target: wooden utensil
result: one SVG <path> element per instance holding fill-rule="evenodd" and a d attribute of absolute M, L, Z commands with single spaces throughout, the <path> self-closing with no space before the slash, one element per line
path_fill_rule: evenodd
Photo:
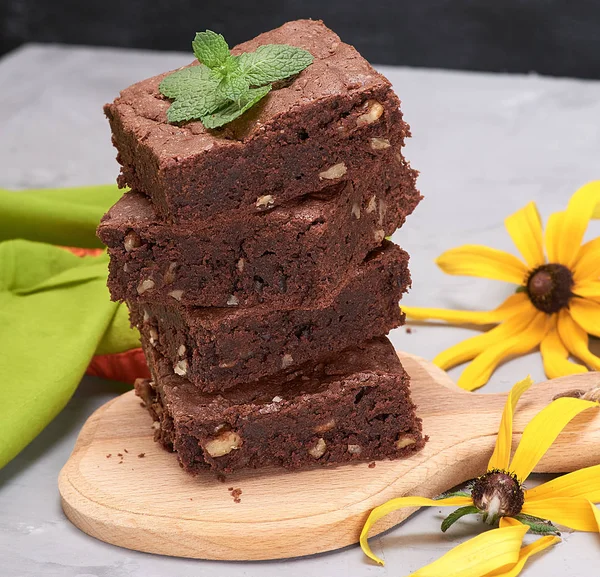
<path fill-rule="evenodd" d="M 220 560 L 259 560 L 301 556 L 333 550 L 358 542 L 360 531 L 370 510 L 388 499 L 408 494 L 433 497 L 484 472 L 494 446 L 506 394 L 475 394 L 460 390 L 443 371 L 422 359 L 400 352 L 401 361 L 412 378 L 412 394 L 430 441 L 421 452 L 406 460 L 376 462 L 375 468 L 364 463 L 293 472 L 277 469 L 238 472 L 221 481 L 211 471 L 192 477 L 180 469 L 175 455 L 165 452 L 153 439 L 152 420 L 131 391 L 99 408 L 84 425 L 70 458 L 58 476 L 63 509 L 70 520 L 83 531 L 99 539 L 126 548 L 167 555 Z M 590 410 L 577 417 L 565 430 L 537 467 L 536 472 L 565 472 L 600 463 L 600 411 Z M 598 373 L 586 373 L 534 385 L 521 399 L 515 416 L 513 444 L 517 444 L 526 423 L 556 395 L 572 389 L 590 389 L 600 383 Z M 414 510 L 407 509 L 383 518 L 372 531 L 374 536 L 407 518 Z"/>

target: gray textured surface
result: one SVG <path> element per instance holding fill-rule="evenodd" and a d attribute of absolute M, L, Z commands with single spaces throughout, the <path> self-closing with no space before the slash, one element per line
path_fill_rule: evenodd
<path fill-rule="evenodd" d="M 481 243 L 512 250 L 502 224 L 503 217 L 531 200 L 537 200 L 544 216 L 564 206 L 571 193 L 582 183 L 600 177 L 600 83 L 521 76 L 475 74 L 383 68 L 395 85 L 414 134 L 405 154 L 422 173 L 419 186 L 427 198 L 407 224 L 394 238 L 412 254 L 413 291 L 406 299 L 407 304 L 487 308 L 495 306 L 512 289 L 500 283 L 446 277 L 433 265 L 433 259 L 446 248 L 464 243 Z M 440 556 L 473 530 L 465 523 L 443 536 L 437 532 L 441 516 L 438 509 L 421 512 L 406 523 L 374 541 L 374 549 L 388 561 L 384 569 L 369 564 L 357 547 L 305 559 L 253 564 L 204 562 L 154 556 L 120 549 L 94 540 L 74 528 L 61 512 L 56 484 L 57 475 L 72 449 L 78 430 L 91 412 L 118 392 L 115 385 L 91 378 L 86 379 L 65 411 L 20 456 L 0 472 L 0 576 L 5 577 L 157 577 L 161 576 L 196 577 L 207 575 L 241 577 L 367 576 L 404 575 Z M 30 46 L 0 62 L 0 186 L 7 188 L 65 186 L 112 182 L 118 172 L 108 128 L 100 107 L 133 81 L 188 62 L 186 55 Z M 564 542 L 529 564 L 524 576 L 574 577 L 591 575 L 600 558 L 597 535 L 566 534 Z M 430 358 L 445 347 L 472 333 L 468 329 L 416 327 L 411 335 L 397 330 L 392 339 L 399 348 Z M 532 355 L 507 363 L 493 377 L 485 391 L 507 390 L 512 383 L 529 373 L 538 381 L 544 378 L 538 356 Z"/>

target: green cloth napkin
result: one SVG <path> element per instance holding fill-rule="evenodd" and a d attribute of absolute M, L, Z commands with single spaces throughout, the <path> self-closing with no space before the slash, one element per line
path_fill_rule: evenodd
<path fill-rule="evenodd" d="M 0 241 L 18 238 L 44 242 L 52 244 L 85 248 L 97 248 L 103 246 L 95 234 L 95 230 L 103 214 L 119 199 L 123 192 L 114 185 L 58 189 L 37 189 L 16 192 L 0 189 Z"/>
<path fill-rule="evenodd" d="M 106 287 L 108 255 L 79 257 L 53 244 L 88 248 L 101 246 L 95 235 L 95 229 L 102 215 L 122 195 L 115 185 L 88 188 L 41 190 L 14 192 L 0 190 L 0 468 L 17 455 L 62 409 L 75 391 L 93 355 L 122 352 L 139 346 L 139 334 L 130 328 L 126 307 L 111 301 Z"/>

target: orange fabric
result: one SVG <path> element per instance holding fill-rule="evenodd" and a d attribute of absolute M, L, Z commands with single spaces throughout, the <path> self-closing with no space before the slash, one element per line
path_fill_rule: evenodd
<path fill-rule="evenodd" d="M 87 369 L 86 374 L 103 378 L 131 384 L 138 378 L 151 378 L 142 349 L 138 348 L 121 353 L 105 355 L 98 355 L 94 356 Z"/>
<path fill-rule="evenodd" d="M 99 248 L 95 249 L 82 248 L 74 247 L 62 247 L 74 254 L 81 257 L 88 256 L 97 256 L 103 253 L 104 249 Z"/>

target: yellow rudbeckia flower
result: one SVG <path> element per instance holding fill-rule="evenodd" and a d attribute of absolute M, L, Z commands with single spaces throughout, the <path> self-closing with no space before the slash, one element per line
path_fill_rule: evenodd
<path fill-rule="evenodd" d="M 590 220 L 594 216 L 600 201 L 600 181 L 594 181 L 579 189 L 572 197 L 566 210 L 551 215 L 544 232 L 536 205 L 532 202 L 505 220 L 506 228 L 524 261 L 509 253 L 480 245 L 466 245 L 444 252 L 436 262 L 446 274 L 482 277 L 518 284 L 518 291 L 493 311 L 462 311 L 428 308 L 402 307 L 408 318 L 416 320 L 436 319 L 456 324 L 498 325 L 491 330 L 455 345 L 437 356 L 433 362 L 444 370 L 472 360 L 458 379 L 458 385 L 467 390 L 473 390 L 485 384 L 497 366 L 508 357 L 525 354 L 539 346 L 548 378 L 600 369 L 600 358 L 589 351 L 588 333 L 600 337 L 600 237 L 581 245 Z M 579 360 L 582 364 L 571 362 L 569 356 Z"/>
<path fill-rule="evenodd" d="M 513 415 L 520 396 L 531 386 L 532 382 L 529 378 L 514 386 L 510 392 L 503 412 L 496 444 L 485 474 L 473 481 L 467 489 L 439 499 L 431 499 L 410 496 L 393 499 L 372 510 L 360 535 L 360 543 L 365 554 L 378 563 L 384 564 L 372 551 L 368 543 L 368 532 L 379 519 L 400 508 L 428 506 L 461 506 L 441 523 L 443 532 L 464 515 L 479 513 L 488 524 L 499 524 L 499 528 L 484 533 L 458 546 L 436 561 L 412 574 L 412 577 L 482 577 L 493 576 L 512 577 L 519 574 L 529 557 L 559 541 L 556 523 L 581 531 L 600 532 L 600 511 L 594 504 L 600 502 L 600 465 L 585 468 L 557 478 L 530 490 L 525 489 L 524 482 L 560 433 L 573 418 L 585 410 L 600 406 L 595 402 L 574 398 L 561 398 L 554 401 L 534 417 L 524 430 L 521 440 L 511 460 L 510 458 L 513 428 Z M 528 531 L 545 536 L 522 549 L 523 538 Z"/>

